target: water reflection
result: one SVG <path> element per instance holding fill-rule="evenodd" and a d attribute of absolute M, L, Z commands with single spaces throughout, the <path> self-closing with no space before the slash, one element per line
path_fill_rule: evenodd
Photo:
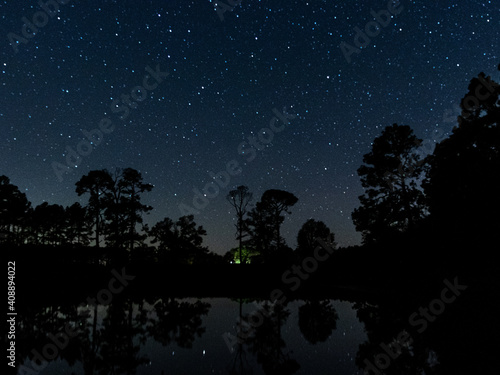
<path fill-rule="evenodd" d="M 413 299 L 405 298 L 389 299 L 380 301 L 376 304 L 365 302 L 359 302 L 354 305 L 359 319 L 364 325 L 367 338 L 359 347 L 356 357 L 356 363 L 359 369 L 367 370 L 367 374 L 424 374 L 428 375 L 486 373 L 497 373 L 497 362 L 499 346 L 498 341 L 500 305 L 494 295 L 498 294 L 498 283 L 481 284 L 481 288 L 471 286 L 461 295 L 457 293 L 458 297 L 448 299 L 446 304 L 440 300 L 444 294 L 442 287 L 430 292 L 413 295 Z"/>
<path fill-rule="evenodd" d="M 321 342 L 325 342 L 336 328 L 337 325 L 338 315 L 330 300 L 317 301 L 317 300 L 307 301 L 307 302 L 299 308 L 299 325 L 300 331 L 304 337 L 309 343 L 314 344 Z"/>
<path fill-rule="evenodd" d="M 243 344 L 243 340 L 237 341 L 236 346 L 234 358 L 231 366 L 228 370 L 228 374 L 233 375 L 248 375 L 253 374 L 253 366 L 249 361 L 247 355 L 247 351 Z M 239 329 L 242 329 L 245 321 L 243 315 L 243 309 L 244 299 L 241 298 L 237 300 L 239 307 L 239 315 L 237 325 Z M 246 300 L 244 301 L 248 303 L 250 301 Z"/>
<path fill-rule="evenodd" d="M 356 362 L 359 367 L 367 370 L 369 374 L 375 374 L 383 372 L 385 374 L 436 374 L 435 363 L 427 361 L 431 352 L 431 348 L 427 346 L 423 339 L 422 335 L 413 334 L 408 323 L 408 317 L 412 312 L 406 312 L 404 307 L 393 304 L 381 304 L 375 305 L 368 303 L 357 303 L 356 308 L 358 317 L 364 324 L 368 339 L 360 345 L 356 358 Z M 410 337 L 409 341 L 398 340 L 398 337 Z"/>
<path fill-rule="evenodd" d="M 104 317 L 101 325 L 97 329 L 96 311 L 93 312 L 92 327 L 93 335 L 79 335 L 82 351 L 87 354 L 87 359 L 82 355 L 82 360 L 86 375 L 97 374 L 136 374 L 138 367 L 148 362 L 148 357 L 140 353 L 141 344 L 146 338 L 146 330 L 144 324 L 147 320 L 146 312 L 143 307 L 142 303 L 135 308 L 136 312 L 134 315 L 134 305 L 131 300 L 125 300 L 119 299 L 109 306 Z M 92 339 L 92 345 L 89 345 L 88 339 Z"/>
<path fill-rule="evenodd" d="M 24 359 L 18 363 L 43 375 L 58 373 L 93 375 L 132 374 L 142 375 L 168 373 L 201 374 L 205 373 L 228 374 L 290 374 L 311 373 L 320 362 L 338 363 L 340 358 L 347 363 L 336 373 L 356 375 L 355 359 L 348 353 L 355 352 L 361 340 L 362 325 L 355 319 L 355 313 L 350 304 L 324 300 L 293 301 L 281 304 L 263 300 L 193 299 L 162 297 L 149 297 L 145 299 L 135 299 L 120 295 L 107 306 L 94 306 L 60 305 L 40 306 L 25 315 L 20 323 L 20 333 L 25 339 L 25 345 L 19 347 L 18 354 Z M 32 348 L 43 354 L 44 347 L 51 343 L 49 334 L 57 334 L 67 324 L 78 329 L 78 334 L 68 339 L 67 344 L 45 364 L 33 360 Z M 226 332 L 240 333 L 240 339 L 231 354 L 221 336 Z M 344 326 L 342 333 L 335 334 L 339 317 L 336 306 L 342 306 L 347 326 L 354 330 L 350 333 Z M 343 342 L 347 333 L 351 343 Z"/>
<path fill-rule="evenodd" d="M 199 301 L 193 302 L 180 301 L 170 298 L 166 300 L 159 299 L 154 305 L 154 312 L 157 319 L 150 319 L 147 330 L 150 336 L 165 347 L 174 342 L 180 347 L 185 348 L 191 348 L 195 339 L 201 337 L 206 329 L 202 324 L 202 315 L 207 315 L 211 306 L 209 303 Z"/>
<path fill-rule="evenodd" d="M 296 360 L 291 357 L 290 352 L 286 350 L 286 344 L 282 337 L 282 327 L 286 322 L 290 314 L 289 310 L 286 306 L 279 303 L 272 303 L 268 301 L 264 301 L 261 306 L 258 316 L 261 320 L 253 322 L 257 314 L 248 314 L 242 318 L 241 325 L 246 326 L 248 335 L 245 341 L 249 348 L 249 352 L 255 355 L 265 374 L 294 374 L 299 370 L 300 366 Z"/>

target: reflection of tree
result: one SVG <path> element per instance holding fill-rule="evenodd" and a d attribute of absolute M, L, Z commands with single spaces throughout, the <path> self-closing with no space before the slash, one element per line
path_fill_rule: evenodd
<path fill-rule="evenodd" d="M 145 339 L 145 331 L 143 327 L 143 322 L 145 315 L 144 309 L 139 309 L 139 314 L 134 318 L 134 314 L 132 301 L 117 301 L 108 307 L 108 313 L 103 322 L 102 342 L 99 361 L 99 374 L 135 374 L 139 366 L 148 362 L 147 357 L 139 355 L 140 347 L 140 343 L 144 343 Z M 137 336 L 139 344 L 135 339 Z"/>
<path fill-rule="evenodd" d="M 106 307 L 106 314 L 101 325 L 98 325 L 98 306 L 90 306 L 79 313 L 85 315 L 85 321 L 80 323 L 80 334 L 73 340 L 78 348 L 78 359 L 82 362 L 85 375 L 103 374 L 135 374 L 138 367 L 148 361 L 147 357 L 139 356 L 140 344 L 145 343 L 146 335 L 144 327 L 147 313 L 142 304 L 134 304 L 131 299 L 123 300 L 115 298 L 112 303 Z M 134 311 L 134 306 L 137 306 L 137 311 Z"/>
<path fill-rule="evenodd" d="M 300 366 L 295 360 L 290 358 L 289 353 L 285 353 L 285 349 L 286 345 L 281 335 L 281 327 L 286 321 L 290 313 L 282 304 L 265 302 L 259 312 L 262 317 L 262 324 L 252 324 L 258 315 L 250 314 L 244 318 L 243 324 L 251 327 L 250 334 L 246 340 L 249 347 L 249 351 L 256 355 L 257 361 L 261 364 L 263 369 L 266 374 L 293 374 L 299 370 Z"/>
<path fill-rule="evenodd" d="M 387 301 L 376 306 L 365 303 L 355 305 L 359 320 L 365 324 L 365 329 L 369 340 L 360 346 L 356 361 L 358 367 L 365 368 L 365 358 L 373 362 L 374 356 L 384 352 L 381 343 L 388 344 L 403 330 L 407 331 L 413 340 L 410 350 L 403 348 L 401 355 L 391 362 L 390 366 L 380 373 L 389 374 L 481 374 L 498 373 L 497 361 L 499 346 L 497 338 L 500 330 L 500 306 L 495 298 L 491 298 L 500 288 L 498 266 L 490 276 L 489 269 L 481 269 L 482 277 L 459 276 L 457 280 L 467 280 L 468 288 L 453 301 L 446 305 L 441 314 L 435 314 L 430 306 L 438 306 L 433 298 L 439 296 L 439 289 L 432 292 L 424 292 L 418 303 L 408 302 L 402 296 L 395 301 Z M 427 314 L 430 319 L 425 318 L 427 325 L 412 325 L 410 318 L 416 312 L 421 322 Z"/>
<path fill-rule="evenodd" d="M 102 347 L 103 337 L 113 336 L 106 333 L 106 326 L 99 328 L 97 324 L 97 306 L 91 306 L 83 308 L 71 303 L 63 305 L 39 305 L 34 308 L 26 309 L 18 321 L 16 336 L 19 342 L 25 342 L 30 344 L 17 347 L 19 358 L 18 363 L 29 368 L 33 366 L 32 360 L 34 356 L 31 350 L 35 350 L 39 353 L 43 353 L 43 348 L 52 343 L 55 337 L 58 341 L 58 349 L 57 356 L 60 360 L 64 360 L 71 366 L 78 362 L 83 362 L 84 374 L 88 375 L 101 374 L 108 374 L 110 371 L 104 371 L 102 358 L 107 355 L 102 353 Z M 76 336 L 69 336 L 67 332 L 72 333 L 77 332 Z M 29 361 L 24 361 L 27 357 Z"/>
<path fill-rule="evenodd" d="M 412 331 L 408 332 L 408 317 L 411 313 L 405 311 L 394 305 L 374 305 L 367 303 L 358 303 L 353 306 L 357 311 L 357 315 L 359 319 L 364 324 L 368 340 L 360 345 L 356 358 L 356 363 L 360 369 L 367 369 L 367 360 L 375 365 L 377 356 L 383 355 L 390 360 L 385 369 L 379 371 L 382 373 L 390 375 L 411 374 L 437 374 L 435 366 L 436 362 L 432 359 L 435 354 L 428 345 L 424 343 L 422 336 Z M 411 337 L 412 341 L 411 346 L 401 345 L 397 343 L 397 337 L 402 332 L 407 332 Z M 382 346 L 390 346 L 393 354 L 393 359 Z"/>
<path fill-rule="evenodd" d="M 243 344 L 238 342 L 236 349 L 236 353 L 232 365 L 231 369 L 229 371 L 229 375 L 246 375 L 253 374 L 253 370 L 251 366 L 250 366 L 246 357 L 246 352 Z"/>
<path fill-rule="evenodd" d="M 96 367 L 96 361 L 98 354 L 98 350 L 100 349 L 101 337 L 102 332 L 97 329 L 97 318 L 98 320 L 97 311 L 97 305 L 82 309 L 82 314 L 86 318 L 80 328 L 80 333 L 77 338 L 77 342 L 80 360 L 82 361 L 85 375 L 92 375 Z"/>
<path fill-rule="evenodd" d="M 77 327 L 86 319 L 77 313 L 75 306 L 71 305 L 58 305 L 50 304 L 48 305 L 23 308 L 23 314 L 16 317 L 16 341 L 21 344 L 16 346 L 17 364 L 26 366 L 31 369 L 33 356 L 32 350 L 36 350 L 39 354 L 43 352 L 43 347 L 48 344 L 53 342 L 49 336 L 54 337 L 59 337 L 61 333 L 64 333 L 66 324 L 72 330 L 76 325 Z M 67 346 L 62 350 L 58 350 L 59 358 L 65 360 L 71 365 L 75 363 L 78 359 L 77 348 L 74 341 L 69 340 Z M 62 343 L 64 339 L 60 339 Z"/>
<path fill-rule="evenodd" d="M 329 300 L 320 301 L 315 300 L 306 302 L 307 303 L 299 307 L 299 328 L 305 339 L 312 344 L 326 341 L 328 338 L 336 328 L 336 323 L 338 319 L 338 315 L 336 311 Z"/>
<path fill-rule="evenodd" d="M 143 300 L 135 304 L 131 299 L 115 296 L 111 304 L 107 305 L 79 307 L 73 304 L 61 306 L 51 305 L 26 310 L 22 318 L 18 320 L 17 338 L 30 344 L 26 346 L 18 346 L 18 363 L 30 367 L 30 360 L 25 363 L 24 358 L 34 358 L 31 349 L 35 349 L 41 353 L 44 346 L 52 342 L 48 335 L 63 332 L 67 323 L 72 327 L 78 327 L 78 334 L 67 341 L 67 345 L 58 352 L 58 358 L 67 361 L 70 366 L 78 362 L 82 362 L 83 374 L 89 375 L 136 374 L 140 366 L 148 362 L 148 358 L 138 353 L 149 335 L 162 344 L 167 345 L 174 341 L 181 347 L 190 348 L 194 340 L 205 332 L 200 315 L 206 315 L 211 305 L 200 301 L 193 303 L 171 300 L 159 300 L 154 307 L 158 317 L 154 319 L 148 316 L 149 310 L 145 309 Z M 102 316 L 102 323 L 98 318 Z"/>
<path fill-rule="evenodd" d="M 250 366 L 246 357 L 246 352 L 242 341 L 238 341 L 235 356 L 232 365 L 231 369 L 228 371 L 230 375 L 242 375 L 253 374 L 253 370 L 251 366 Z M 239 321 L 238 323 L 241 328 L 243 320 L 242 307 L 244 299 L 239 298 Z"/>
<path fill-rule="evenodd" d="M 144 299 L 135 304 L 131 299 L 118 295 L 113 298 L 112 303 L 106 306 L 99 305 L 80 307 L 70 303 L 66 305 L 45 305 L 26 310 L 17 322 L 17 338 L 30 344 L 25 346 L 21 345 L 17 346 L 18 363 L 29 367 L 31 363 L 24 358 L 33 359 L 32 348 L 41 353 L 44 346 L 52 342 L 49 335 L 63 332 L 66 325 L 79 328 L 76 337 L 70 337 L 62 349 L 58 351 L 58 358 L 67 361 L 70 366 L 78 362 L 82 362 L 83 374 L 89 375 L 136 374 L 140 366 L 148 362 L 148 357 L 139 354 L 141 346 L 150 334 L 157 341 L 165 345 L 175 342 L 181 347 L 191 348 L 194 340 L 205 332 L 200 315 L 206 315 L 211 305 L 200 301 L 194 303 L 172 300 L 159 300 L 154 307 L 158 317 L 151 320 L 150 311 L 144 307 Z"/>
<path fill-rule="evenodd" d="M 208 314 L 211 304 L 199 301 L 192 303 L 185 301 L 181 302 L 174 299 L 158 300 L 155 305 L 155 310 L 157 315 L 157 319 L 150 320 L 150 325 L 148 328 L 148 333 L 165 347 L 174 341 L 181 347 L 186 348 L 191 348 L 196 336 L 200 338 L 207 328 L 202 327 L 202 321 L 201 316 Z"/>

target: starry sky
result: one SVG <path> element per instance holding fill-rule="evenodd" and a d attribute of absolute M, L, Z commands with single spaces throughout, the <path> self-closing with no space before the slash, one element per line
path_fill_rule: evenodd
<path fill-rule="evenodd" d="M 155 184 L 152 192 L 143 195 L 143 202 L 155 208 L 144 220 L 151 225 L 166 217 L 179 218 L 183 213 L 180 207 L 193 207 L 194 190 L 216 185 L 213 176 L 229 166 L 240 173 L 219 180 L 219 193 L 209 189 L 206 207 L 196 210 L 195 221 L 208 231 L 204 244 L 220 255 L 238 244 L 234 238 L 234 214 L 224 195 L 238 185 L 247 185 L 254 194 L 254 204 L 266 189 L 284 189 L 300 198 L 282 227 L 287 243 L 294 248 L 296 233 L 308 218 L 324 221 L 333 230 L 340 246 L 359 245 L 361 238 L 352 225 L 351 214 L 363 191 L 356 172 L 375 137 L 393 123 L 410 125 L 418 136 L 432 144 L 450 133 L 459 112 L 457 105 L 466 92 L 470 79 L 482 71 L 498 80 L 500 25 L 499 8 L 495 1 L 335 1 L 245 0 L 237 1 L 221 0 L 217 6 L 211 0 L 71 1 L 43 6 L 36 1 L 0 1 L 2 39 L 0 43 L 0 175 L 4 174 L 25 193 L 34 206 L 45 201 L 65 205 L 86 201 L 75 194 L 75 182 L 91 170 L 131 167 L 141 171 L 145 182 Z M 396 10 L 385 26 L 373 27 L 374 13 L 387 14 L 389 8 Z M 105 131 L 90 147 L 86 140 L 101 125 Z M 278 112 L 288 124 L 273 120 Z M 366 41 L 358 31 L 370 33 Z M 269 133 L 270 126 L 282 130 Z"/>

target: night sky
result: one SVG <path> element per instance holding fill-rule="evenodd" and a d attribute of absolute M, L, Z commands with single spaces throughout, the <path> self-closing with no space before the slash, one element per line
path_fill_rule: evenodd
<path fill-rule="evenodd" d="M 0 124 L 2 140 L 0 148 L 0 175 L 7 175 L 35 206 L 45 201 L 65 205 L 87 201 L 75 194 L 75 182 L 91 170 L 133 167 L 141 172 L 145 182 L 155 184 L 152 192 L 143 195 L 143 201 L 155 208 L 144 220 L 151 225 L 167 216 L 175 220 L 182 215 L 179 204 L 193 206 L 194 188 L 200 191 L 214 179 L 210 176 L 238 163 L 241 173 L 229 177 L 229 182 L 194 217 L 208 232 L 204 243 L 221 255 L 235 245 L 234 213 L 225 196 L 231 188 L 244 184 L 254 193 L 254 204 L 266 189 L 285 189 L 300 198 L 282 227 L 288 245 L 294 247 L 297 231 L 308 218 L 324 221 L 335 234 L 340 246 L 360 244 L 361 235 L 356 233 L 350 216 L 363 191 L 356 171 L 374 140 L 388 124 L 410 125 L 418 136 L 432 143 L 450 132 L 455 123 L 459 103 L 472 77 L 482 71 L 499 81 L 500 19 L 497 1 L 403 1 L 389 7 L 397 12 L 384 28 L 367 30 L 373 35 L 361 50 L 346 57 L 341 48 L 342 41 L 355 48 L 356 27 L 363 31 L 375 12 L 389 9 L 387 1 L 271 1 L 241 0 L 241 4 L 215 10 L 211 1 L 69 1 L 58 5 L 59 12 L 44 16 L 37 1 L 0 1 L 2 38 L 0 45 Z M 107 132 L 88 149 L 85 134 L 102 124 Z M 41 26 L 34 35 L 23 36 L 24 18 Z M 79 146 L 84 156 L 66 165 L 66 157 Z M 288 125 L 271 119 L 282 112 L 288 113 Z M 277 132 L 260 131 L 273 125 Z M 254 135 L 257 140 L 256 146 L 249 146 Z"/>

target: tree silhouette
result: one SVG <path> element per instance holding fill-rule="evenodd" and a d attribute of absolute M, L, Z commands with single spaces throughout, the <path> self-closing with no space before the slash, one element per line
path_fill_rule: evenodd
<path fill-rule="evenodd" d="M 146 235 L 139 235 L 135 226 L 143 222 L 142 214 L 150 211 L 152 207 L 141 203 L 141 193 L 152 191 L 153 185 L 144 183 L 141 175 L 136 169 L 126 168 L 122 170 L 117 169 L 113 177 L 107 170 L 99 170 L 91 171 L 76 183 L 76 191 L 78 195 L 89 194 L 88 212 L 92 215 L 95 226 L 95 236 L 96 246 L 99 247 L 99 239 L 102 228 L 106 230 L 106 244 L 116 247 L 127 247 L 133 251 L 134 244 L 146 238 Z M 107 221 L 103 221 L 104 214 Z"/>
<path fill-rule="evenodd" d="M 96 247 L 99 247 L 100 239 L 100 232 L 102 225 L 102 221 L 101 217 L 105 207 L 104 201 L 107 193 L 113 187 L 113 181 L 110 173 L 106 170 L 95 170 L 90 172 L 81 178 L 76 184 L 76 191 L 79 196 L 88 193 L 89 197 L 87 208 L 88 211 L 93 218 L 93 223 L 95 226 L 95 237 Z"/>
<path fill-rule="evenodd" d="M 284 248 L 284 240 L 281 236 L 280 231 L 280 227 L 284 220 L 283 212 L 290 214 L 289 208 L 295 204 L 298 200 L 296 196 L 286 191 L 272 189 L 264 192 L 261 199 L 249 213 L 249 217 L 246 222 L 247 228 L 251 238 L 248 242 L 250 246 L 260 251 L 264 258 L 268 258 L 271 254 Z"/>
<path fill-rule="evenodd" d="M 266 258 L 277 249 L 274 242 L 276 238 L 275 231 L 275 226 L 273 222 L 273 217 L 270 211 L 265 209 L 261 202 L 258 202 L 254 208 L 248 213 L 248 217 L 245 221 L 245 227 L 250 239 L 245 241 L 245 246 L 254 249 Z"/>
<path fill-rule="evenodd" d="M 88 245 L 90 241 L 91 231 L 92 231 L 91 226 L 88 221 L 88 217 L 86 208 L 82 207 L 79 203 L 75 203 L 67 208 L 66 206 L 65 212 L 66 224 L 65 233 L 66 241 L 71 244 Z"/>
<path fill-rule="evenodd" d="M 32 224 L 34 235 L 34 243 L 38 244 L 61 245 L 66 242 L 65 235 L 66 222 L 65 221 L 65 209 L 60 205 L 54 204 L 50 205 L 46 202 L 45 202 L 35 207 L 32 216 Z"/>
<path fill-rule="evenodd" d="M 462 114 L 458 118 L 459 126 L 454 128 L 450 136 L 437 145 L 432 155 L 428 157 L 430 167 L 423 185 L 427 198 L 432 223 L 439 223 L 442 228 L 460 235 L 460 239 L 467 234 L 480 240 L 500 232 L 500 220 L 498 214 L 500 210 L 500 196 L 497 191 L 500 184 L 500 85 L 481 72 L 477 77 L 473 78 L 468 86 L 469 91 L 461 101 Z"/>
<path fill-rule="evenodd" d="M 121 191 L 121 207 L 123 207 L 126 226 L 127 226 L 129 248 L 132 252 L 135 242 L 145 239 L 145 235 L 142 236 L 137 233 L 136 226 L 143 223 L 142 213 L 146 213 L 152 210 L 152 207 L 141 203 L 141 193 L 152 191 L 153 185 L 144 183 L 141 175 L 137 170 L 130 168 L 125 168 L 122 173 L 121 178 L 118 182 L 116 188 Z"/>
<path fill-rule="evenodd" d="M 106 242 L 108 246 L 112 246 L 118 248 L 127 248 L 132 251 L 135 243 L 139 243 L 145 239 L 146 235 L 140 235 L 136 229 L 137 224 L 143 224 L 142 213 L 147 213 L 152 210 L 151 206 L 145 205 L 140 202 L 140 194 L 151 191 L 153 187 L 151 184 L 144 184 L 140 173 L 134 169 L 130 168 L 124 169 L 117 169 L 112 177 L 113 182 L 107 192 L 105 198 L 105 203 L 106 231 L 107 235 Z"/>
<path fill-rule="evenodd" d="M 20 192 L 17 186 L 10 183 L 10 179 L 3 174 L 0 178 L 0 242 L 11 242 L 15 244 L 19 244 L 23 243 L 25 239 L 23 234 L 27 218 L 31 205 L 27 199 L 25 194 Z"/>
<path fill-rule="evenodd" d="M 240 264 L 243 264 L 242 257 L 242 242 L 244 235 L 245 222 L 243 218 L 247 211 L 247 207 L 252 198 L 253 194 L 249 192 L 248 187 L 242 185 L 237 187 L 237 189 L 230 191 L 226 197 L 226 198 L 231 204 L 235 208 L 237 220 L 236 229 L 237 227 L 237 238 L 239 241 L 239 250 Z"/>
<path fill-rule="evenodd" d="M 413 228 L 416 222 L 424 216 L 424 195 L 417 185 L 423 169 L 423 162 L 415 151 L 422 141 L 414 135 L 410 126 L 394 124 L 385 128 L 381 135 L 374 140 L 371 153 L 365 154 L 363 160 L 364 164 L 358 170 L 362 185 L 365 189 L 365 194 L 359 197 L 361 206 L 353 211 L 352 217 L 357 230 L 362 232 L 364 243 L 378 242 L 391 235 L 404 232 Z"/>
<path fill-rule="evenodd" d="M 299 231 L 297 237 L 297 251 L 301 254 L 306 254 L 311 251 L 317 246 L 318 246 L 317 239 L 321 239 L 335 247 L 334 239 L 334 235 L 326 225 L 323 221 L 317 221 L 313 219 L 308 219 L 303 225 Z"/>
<path fill-rule="evenodd" d="M 165 256 L 170 256 L 178 260 L 188 263 L 193 263 L 196 257 L 204 256 L 209 250 L 201 246 L 203 241 L 202 236 L 207 235 L 202 226 L 196 226 L 193 215 L 180 217 L 175 223 L 169 218 L 164 219 L 153 226 L 149 233 L 152 238 L 152 244 L 158 244 L 158 250 L 161 258 L 165 258 Z"/>
<path fill-rule="evenodd" d="M 92 230 L 88 217 L 86 209 L 77 203 L 65 208 L 60 205 L 45 202 L 29 210 L 25 219 L 24 242 L 37 245 L 73 245 L 71 244 L 85 245 L 89 244 Z"/>
<path fill-rule="evenodd" d="M 298 199 L 296 196 L 291 193 L 281 190 L 270 189 L 264 192 L 261 201 L 264 206 L 268 210 L 272 213 L 276 230 L 276 234 L 277 248 L 280 249 L 280 228 L 283 221 L 282 216 L 283 212 L 290 214 L 289 208 L 297 203 Z"/>
<path fill-rule="evenodd" d="M 106 246 L 118 248 L 124 248 L 126 245 L 127 239 L 124 234 L 127 233 L 127 224 L 125 218 L 125 214 L 126 208 L 124 207 L 125 201 L 123 198 L 124 193 L 119 184 L 121 178 L 123 173 L 122 169 L 117 168 L 111 177 L 112 181 L 104 197 L 104 203 L 105 207 L 104 216 L 106 220 L 106 224 L 104 228 L 106 235 Z"/>

